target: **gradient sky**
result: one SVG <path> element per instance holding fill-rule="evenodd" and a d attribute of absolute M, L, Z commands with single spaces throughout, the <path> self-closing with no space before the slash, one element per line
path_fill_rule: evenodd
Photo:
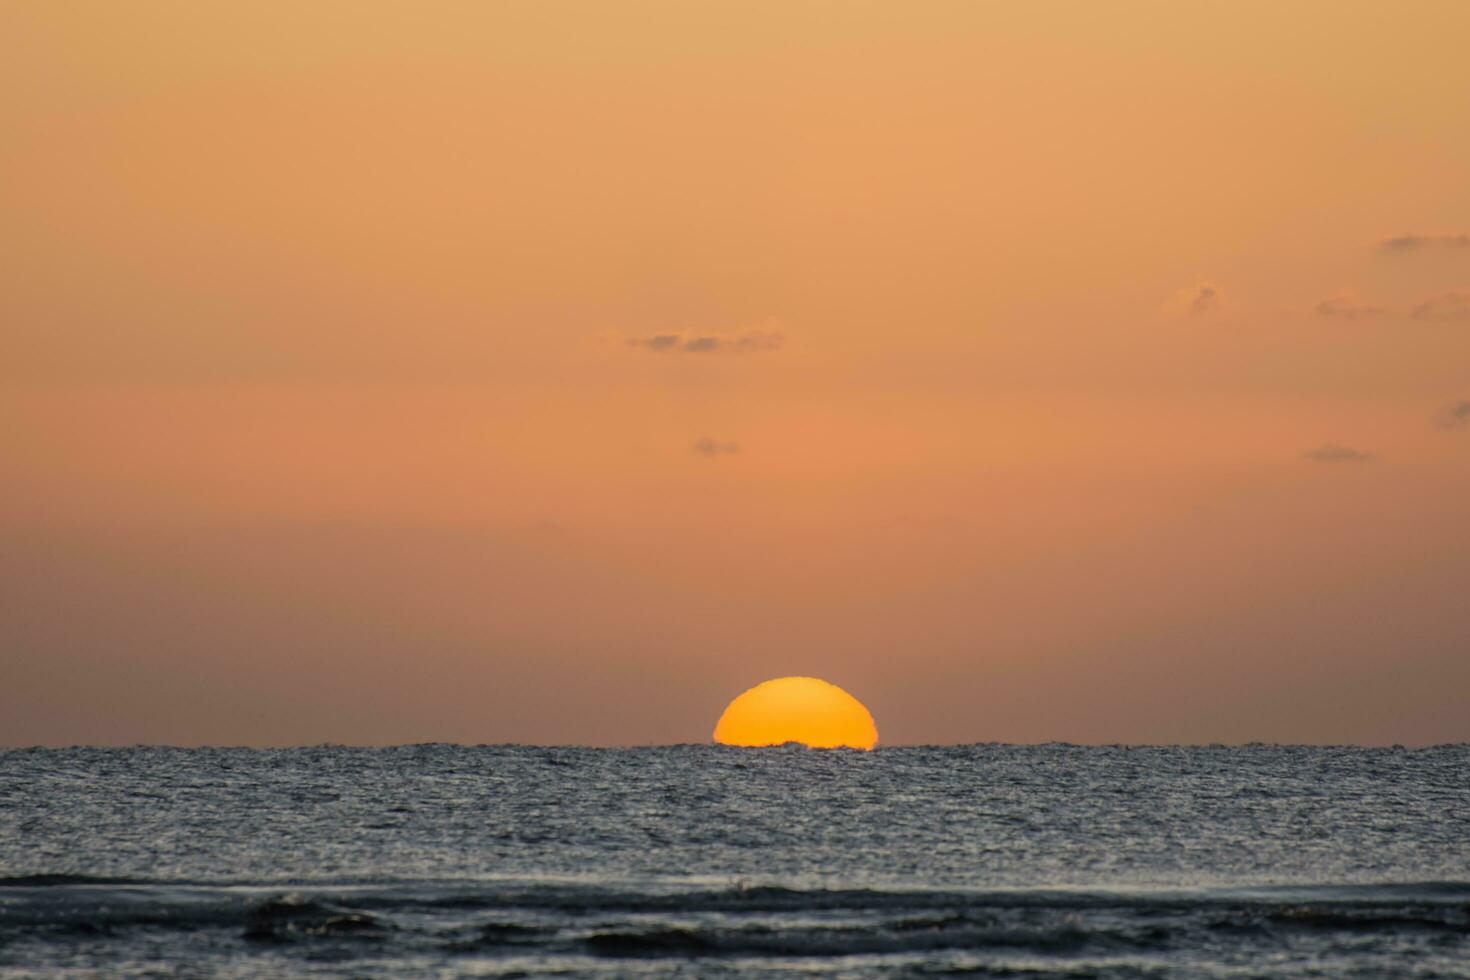
<path fill-rule="evenodd" d="M 1470 4 L 1446 2 L 628 2 L 13 2 L 0 15 L 0 744 L 528 742 L 613 744 L 705 741 L 729 698 L 769 676 L 812 674 L 844 686 L 873 710 L 884 744 L 987 741 L 1428 743 L 1470 740 Z"/>

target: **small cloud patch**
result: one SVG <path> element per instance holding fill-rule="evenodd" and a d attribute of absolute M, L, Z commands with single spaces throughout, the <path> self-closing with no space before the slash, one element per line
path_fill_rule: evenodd
<path fill-rule="evenodd" d="M 784 344 L 784 335 L 777 331 L 754 329 L 726 335 L 681 333 L 675 334 L 661 334 L 631 338 L 626 341 L 628 346 L 663 354 L 745 354 L 775 351 Z"/>
<path fill-rule="evenodd" d="M 1384 309 L 1363 303 L 1350 294 L 1345 293 L 1324 299 L 1316 305 L 1315 311 L 1319 316 L 1349 319 L 1376 317 L 1387 313 Z"/>
<path fill-rule="evenodd" d="M 691 449 L 694 454 L 709 458 L 726 455 L 740 454 L 741 446 L 735 441 L 722 441 L 707 437 L 702 437 L 694 442 Z"/>
<path fill-rule="evenodd" d="M 1194 297 L 1189 302 L 1189 312 L 1194 313 L 1213 313 L 1220 308 L 1220 289 L 1206 285 L 1195 291 Z"/>
<path fill-rule="evenodd" d="M 1206 281 L 1200 281 L 1194 285 L 1179 290 L 1165 306 L 1165 312 L 1178 316 L 1204 316 L 1220 312 L 1224 307 L 1223 291 L 1216 284 Z"/>
<path fill-rule="evenodd" d="M 1381 252 L 1392 254 L 1406 254 L 1436 250 L 1445 251 L 1470 250 L 1470 234 L 1445 234 L 1433 235 L 1407 234 L 1383 240 L 1378 247 Z"/>
<path fill-rule="evenodd" d="M 784 337 L 780 332 L 760 330 L 750 330 L 736 337 L 730 346 L 738 352 L 751 352 L 773 351 L 780 348 L 784 342 Z"/>
<path fill-rule="evenodd" d="M 661 334 L 643 338 L 634 338 L 627 341 L 629 346 L 641 347 L 656 352 L 670 351 L 678 348 L 683 341 L 680 335 L 672 334 Z"/>
<path fill-rule="evenodd" d="M 1450 290 L 1420 303 L 1412 310 L 1412 316 L 1417 319 L 1450 320 L 1470 319 L 1470 290 Z"/>
<path fill-rule="evenodd" d="M 1198 315 L 1210 313 L 1217 311 L 1221 308 L 1222 302 L 1220 291 L 1217 287 L 1211 284 L 1201 284 L 1195 291 L 1189 301 L 1188 310 L 1191 315 Z"/>
<path fill-rule="evenodd" d="M 1311 461 L 1321 463 L 1358 463 L 1365 462 L 1373 458 L 1373 454 L 1359 451 L 1342 445 L 1329 443 L 1305 453 L 1304 457 Z"/>
<path fill-rule="evenodd" d="M 1436 420 L 1439 427 L 1447 429 L 1456 429 L 1470 427 L 1470 399 L 1465 399 L 1457 402 L 1441 411 Z"/>

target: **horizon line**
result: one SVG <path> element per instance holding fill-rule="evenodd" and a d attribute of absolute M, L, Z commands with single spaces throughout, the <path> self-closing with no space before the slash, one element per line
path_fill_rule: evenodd
<path fill-rule="evenodd" d="M 978 741 L 972 742 L 879 744 L 870 749 L 857 749 L 848 747 L 814 748 L 795 741 L 765 746 L 739 746 L 722 744 L 713 741 L 598 745 L 582 743 L 489 742 L 432 741 L 392 743 L 359 743 L 337 742 L 264 744 L 195 743 L 189 744 L 137 742 L 124 744 L 43 743 L 0 745 L 0 752 L 69 751 L 75 750 L 116 751 L 155 749 L 186 751 L 216 750 L 221 751 L 294 751 L 310 749 L 376 750 L 418 748 L 496 749 L 501 748 L 596 751 L 633 751 L 684 748 L 706 748 L 733 751 L 752 751 L 797 748 L 813 752 L 865 753 L 889 751 L 992 747 L 999 748 L 1166 749 L 1242 749 L 1246 748 L 1395 750 L 1414 751 L 1455 748 L 1470 748 L 1470 741 L 1426 743 L 1276 742 L 1255 740 L 1244 742 L 1077 742 L 1050 740 L 1035 742 Z"/>

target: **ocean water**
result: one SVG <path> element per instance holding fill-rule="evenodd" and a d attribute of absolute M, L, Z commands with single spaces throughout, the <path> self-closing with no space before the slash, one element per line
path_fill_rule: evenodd
<path fill-rule="evenodd" d="M 527 976 L 1470 977 L 1470 745 L 1419 750 L 1282 747 L 1153 748 L 989 745 L 852 752 L 683 746 L 624 750 L 428 745 L 392 748 L 37 750 L 0 751 L 0 976 L 426 977 Z"/>

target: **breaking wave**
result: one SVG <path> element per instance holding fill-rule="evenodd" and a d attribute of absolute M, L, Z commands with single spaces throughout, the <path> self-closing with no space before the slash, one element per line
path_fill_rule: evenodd
<path fill-rule="evenodd" d="M 119 936 L 137 930 L 218 931 L 252 943 L 413 941 L 478 952 L 530 949 L 611 958 L 726 957 L 840 957 L 952 950 L 1018 950 L 1040 955 L 1114 954 L 1198 946 L 1212 936 L 1253 934 L 1261 943 L 1296 941 L 1303 935 L 1432 933 L 1451 938 L 1470 939 L 1470 881 L 1187 890 L 1013 889 L 996 890 L 812 889 L 772 886 L 691 889 L 525 882 L 414 882 L 320 885 L 286 891 L 262 884 L 143 883 L 67 873 L 0 878 L 0 943 L 43 933 Z"/>

